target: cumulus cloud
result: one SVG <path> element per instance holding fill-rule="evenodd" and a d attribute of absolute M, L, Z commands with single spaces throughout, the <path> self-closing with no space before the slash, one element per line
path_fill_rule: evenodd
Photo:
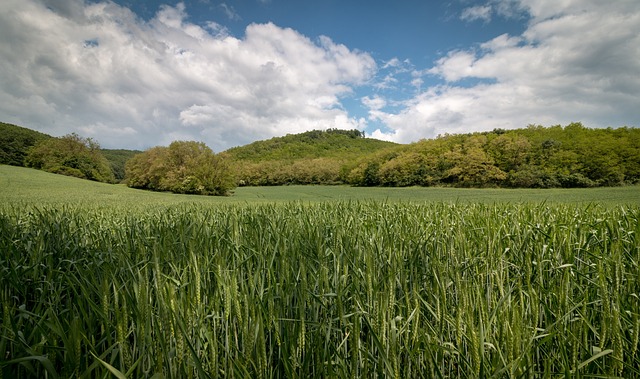
<path fill-rule="evenodd" d="M 400 142 L 408 142 L 441 134 L 523 127 L 531 123 L 549 125 L 581 121 L 590 127 L 623 126 L 638 126 L 637 111 L 640 107 L 640 62 L 640 6 L 636 0 L 621 0 L 607 3 L 596 0 L 522 0 L 508 2 L 503 11 L 525 10 L 530 21 L 521 36 L 502 35 L 472 48 L 448 52 L 427 73 L 443 80 L 441 85 L 433 86 L 406 101 L 402 110 L 394 113 L 377 112 L 377 116 L 391 131 L 375 131 L 375 136 Z"/>
<path fill-rule="evenodd" d="M 204 27 L 187 22 L 188 11 L 182 2 L 175 6 L 162 6 L 153 19 L 144 22 L 128 9 L 109 2 L 87 3 L 77 0 L 4 0 L 0 6 L 0 56 L 0 115 L 5 122 L 12 122 L 56 135 L 77 132 L 96 139 L 105 147 L 141 148 L 168 143 L 176 139 L 202 140 L 217 151 L 263 138 L 311 129 L 338 128 L 364 128 L 364 120 L 350 117 L 341 105 L 341 97 L 350 94 L 354 87 L 368 81 L 376 70 L 376 64 L 368 54 L 352 50 L 325 37 L 314 41 L 293 30 L 270 24 L 251 24 L 242 38 L 230 36 L 224 27 L 212 21 Z"/>

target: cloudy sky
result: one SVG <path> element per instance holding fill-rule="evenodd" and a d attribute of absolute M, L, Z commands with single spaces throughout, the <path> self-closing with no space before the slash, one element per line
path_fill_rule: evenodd
<path fill-rule="evenodd" d="M 276 136 L 326 128 L 360 129 L 372 137 L 406 143 L 443 134 L 525 127 L 529 124 L 555 125 L 578 121 L 589 127 L 640 126 L 640 0 L 264 0 L 104 1 L 80 0 L 1 0 L 0 13 L 0 120 L 59 136 L 73 132 L 96 139 L 103 147 L 143 149 L 177 140 L 201 140 L 217 151 Z"/>

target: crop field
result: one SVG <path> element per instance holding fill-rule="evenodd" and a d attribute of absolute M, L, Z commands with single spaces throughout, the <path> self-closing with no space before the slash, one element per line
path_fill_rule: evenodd
<path fill-rule="evenodd" d="M 144 191 L 130 188 L 123 185 L 111 185 L 52 174 L 32 169 L 0 165 L 0 203 L 24 206 L 39 205 L 65 206 L 69 204 L 111 208 L 145 208 L 159 205 L 196 204 L 208 206 L 222 204 L 262 204 L 285 203 L 296 201 L 312 203 L 339 201 L 428 202 L 518 203 L 602 204 L 607 206 L 628 205 L 640 206 L 640 186 L 561 189 L 473 189 L 426 187 L 391 188 L 386 187 L 314 186 L 309 185 L 262 187 L 239 187 L 231 197 L 196 196 Z"/>
<path fill-rule="evenodd" d="M 456 196 L 447 199 L 337 198 L 330 201 L 219 199 L 140 192 L 117 186 L 104 187 L 74 179 L 62 181 L 0 166 L 0 299 L 3 305 L 0 332 L 0 372 L 3 378 L 31 377 L 46 378 L 288 378 L 311 377 L 349 378 L 604 377 L 640 377 L 640 210 L 634 190 L 612 189 L 624 199 L 598 201 L 599 192 L 575 192 L 564 201 L 526 196 L 527 192 L 512 192 L 508 201 L 475 201 Z M 253 195 L 260 189 L 240 188 Z M 332 192 L 311 187 L 308 191 Z M 77 193 L 69 183 L 82 187 Z"/>

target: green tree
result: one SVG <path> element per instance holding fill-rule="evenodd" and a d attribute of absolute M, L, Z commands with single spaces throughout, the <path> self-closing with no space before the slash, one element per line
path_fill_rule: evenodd
<path fill-rule="evenodd" d="M 40 141 L 30 149 L 25 160 L 26 166 L 42 170 L 53 173 L 60 174 L 97 181 L 113 183 L 115 179 L 109 163 L 101 152 L 99 144 L 91 138 L 84 138 L 74 133 L 60 138 L 52 138 Z"/>
<path fill-rule="evenodd" d="M 175 141 L 168 147 L 155 147 L 135 156 L 128 161 L 125 168 L 125 179 L 128 186 L 138 188 L 187 194 L 214 195 L 228 195 L 236 185 L 234 176 L 228 159 L 220 154 L 216 154 L 202 142 L 188 141 Z"/>
<path fill-rule="evenodd" d="M 452 182 L 460 186 L 467 187 L 493 185 L 497 185 L 504 181 L 507 177 L 506 173 L 494 165 L 494 161 L 486 152 L 484 148 L 488 139 L 484 136 L 472 136 L 462 145 L 458 145 L 452 151 L 445 153 L 444 158 L 448 161 L 451 166 L 445 173 Z"/>
<path fill-rule="evenodd" d="M 51 136 L 29 129 L 14 125 L 0 122 L 0 164 L 5 164 L 19 166 L 24 166 L 26 157 L 30 148 L 40 141 L 51 138 Z"/>
<path fill-rule="evenodd" d="M 125 168 L 126 162 L 130 159 L 135 155 L 140 153 L 141 151 L 132 150 L 116 149 L 101 149 L 102 153 L 109 162 L 112 170 L 114 174 L 116 180 L 120 182 L 124 179 Z"/>
<path fill-rule="evenodd" d="M 505 172 L 516 170 L 521 166 L 526 163 L 528 157 L 531 149 L 531 144 L 526 137 L 513 133 L 508 133 L 502 132 L 489 143 L 488 150 L 489 154 L 493 157 L 496 166 Z"/>
<path fill-rule="evenodd" d="M 381 166 L 379 175 L 381 180 L 381 184 L 385 186 L 401 186 L 424 185 L 432 185 L 437 176 L 434 172 L 435 161 L 433 156 L 428 157 L 423 154 L 411 152 L 400 155 Z"/>

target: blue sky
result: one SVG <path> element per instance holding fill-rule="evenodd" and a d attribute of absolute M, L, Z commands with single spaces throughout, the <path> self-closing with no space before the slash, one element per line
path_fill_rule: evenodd
<path fill-rule="evenodd" d="M 340 44 L 370 54 L 378 66 L 378 72 L 366 84 L 353 88 L 353 95 L 342 97 L 341 102 L 352 117 L 366 117 L 368 109 L 360 100 L 364 97 L 378 94 L 392 100 L 386 108 L 397 109 L 392 103 L 409 99 L 423 88 L 443 83 L 442 78 L 420 71 L 432 66 L 437 59 L 456 49 L 472 48 L 483 42 L 505 33 L 517 35 L 523 32 L 528 14 L 509 8 L 509 14 L 498 14 L 482 1 L 464 0 L 436 1 L 431 0 L 375 1 L 358 0 L 354 1 L 334 0 L 319 1 L 313 0 L 235 0 L 226 1 L 204 0 L 170 1 L 142 1 L 116 0 L 147 20 L 152 19 L 161 6 L 183 4 L 189 21 L 202 26 L 212 21 L 226 28 L 231 35 L 242 39 L 249 24 L 273 23 L 281 27 L 293 29 L 312 40 L 325 36 Z M 383 123 L 370 119 L 366 128 L 367 132 L 386 127 Z M 476 17 L 472 16 L 474 8 L 485 10 Z M 459 85 L 478 84 L 475 78 Z M 419 79 L 420 86 L 410 83 Z"/>
<path fill-rule="evenodd" d="M 143 149 L 177 140 L 201 140 L 217 151 L 271 137 L 313 129 L 339 128 L 363 130 L 371 137 L 407 143 L 441 134 L 519 128 L 532 124 L 553 125 L 580 121 L 588 127 L 638 126 L 640 103 L 640 3 L 636 0 L 561 0 L 335 1 L 250 0 L 118 1 L 72 0 L 4 0 L 0 6 L 0 86 L 0 121 L 18 124 L 58 136 L 73 132 L 96 139 L 103 147 Z"/>

